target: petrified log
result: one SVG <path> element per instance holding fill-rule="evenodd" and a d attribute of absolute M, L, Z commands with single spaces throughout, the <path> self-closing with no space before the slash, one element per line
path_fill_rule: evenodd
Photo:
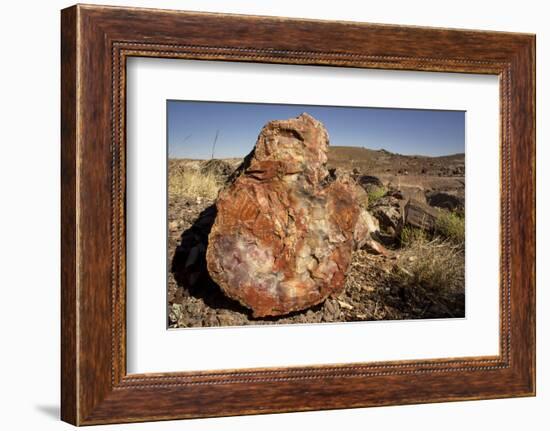
<path fill-rule="evenodd" d="M 353 249 L 368 240 L 372 224 L 364 213 L 367 202 L 366 193 L 347 175 L 330 178 L 327 168 L 328 135 L 324 125 L 305 113 L 294 119 L 269 122 L 262 130 L 252 153 L 248 156 L 231 183 L 221 191 L 216 202 L 217 216 L 209 236 L 207 264 L 210 275 L 227 295 L 251 309 L 255 317 L 282 315 L 318 304 L 329 296 L 342 290 Z"/>
<path fill-rule="evenodd" d="M 429 205 L 413 199 L 410 199 L 405 206 L 405 224 L 415 228 L 427 231 L 434 231 L 438 217 L 440 213 L 437 208 L 434 208 Z"/>

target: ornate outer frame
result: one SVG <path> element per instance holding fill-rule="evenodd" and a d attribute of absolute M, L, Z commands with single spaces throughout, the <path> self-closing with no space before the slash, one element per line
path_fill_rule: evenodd
<path fill-rule="evenodd" d="M 62 153 L 62 376 L 61 419 L 77 425 L 277 412 L 314 410 L 535 395 L 535 35 L 263 17 L 79 5 L 62 10 Z M 500 76 L 501 134 L 501 212 L 500 351 L 498 356 L 279 368 L 127 375 L 126 371 L 125 328 L 125 130 L 126 60 L 130 56 L 137 56 L 272 63 L 493 74 Z"/>

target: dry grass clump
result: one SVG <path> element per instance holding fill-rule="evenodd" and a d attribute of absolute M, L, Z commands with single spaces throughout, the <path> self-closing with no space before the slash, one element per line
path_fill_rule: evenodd
<path fill-rule="evenodd" d="M 402 247 L 407 248 L 413 248 L 415 244 L 419 244 L 428 241 L 428 234 L 423 230 L 415 228 L 408 226 L 404 226 L 400 234 L 400 242 Z"/>
<path fill-rule="evenodd" d="M 218 176 L 211 172 L 202 172 L 197 169 L 180 169 L 176 168 L 169 171 L 168 189 L 169 195 L 179 195 L 194 198 L 198 197 L 210 199 L 215 199 L 222 185 L 222 181 Z"/>
<path fill-rule="evenodd" d="M 390 282 L 401 290 L 402 299 L 410 303 L 411 308 L 421 308 L 427 310 L 433 307 L 443 311 L 447 316 L 458 317 L 464 315 L 464 289 L 465 263 L 463 246 L 450 240 L 439 237 L 429 238 L 422 230 L 406 228 L 402 234 L 402 251 L 390 275 Z"/>
<path fill-rule="evenodd" d="M 436 232 L 440 235 L 458 245 L 464 247 L 465 241 L 465 218 L 459 214 L 454 212 L 442 211 L 436 221 Z"/>
<path fill-rule="evenodd" d="M 408 244 L 400 256 L 397 271 L 398 276 L 397 280 L 403 285 L 421 287 L 430 291 L 451 290 L 458 287 L 463 287 L 464 275 L 464 258 L 459 247 L 447 241 L 436 238 L 428 241 L 424 239 L 416 240 Z"/>

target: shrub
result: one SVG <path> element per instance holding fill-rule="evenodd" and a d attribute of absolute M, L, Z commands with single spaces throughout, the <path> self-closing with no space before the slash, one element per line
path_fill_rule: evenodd
<path fill-rule="evenodd" d="M 462 216 L 454 212 L 442 211 L 436 220 L 436 224 L 435 229 L 438 234 L 454 243 L 464 247 L 465 241 L 465 218 Z"/>
<path fill-rule="evenodd" d="M 181 195 L 194 198 L 199 197 L 211 199 L 215 199 L 219 190 L 222 185 L 220 178 L 211 172 L 202 172 L 196 169 L 170 169 L 169 174 L 168 189 L 169 195 Z"/>
<path fill-rule="evenodd" d="M 396 264 L 389 275 L 389 282 L 400 289 L 403 300 L 412 308 L 427 310 L 431 305 L 436 304 L 445 311 L 446 316 L 462 316 L 464 312 L 464 290 L 465 264 L 463 248 L 449 240 L 445 240 L 438 237 L 430 240 L 420 230 L 409 230 L 404 241 L 404 246 Z"/>
<path fill-rule="evenodd" d="M 367 195 L 368 193 L 368 198 L 369 206 L 371 206 L 377 201 L 383 197 L 386 193 L 386 188 L 377 186 L 373 186 L 368 188 Z"/>
<path fill-rule="evenodd" d="M 423 230 L 409 226 L 404 226 L 402 230 L 401 229 L 400 240 L 401 246 L 405 247 L 410 246 L 418 242 L 427 241 L 428 237 L 427 233 Z"/>

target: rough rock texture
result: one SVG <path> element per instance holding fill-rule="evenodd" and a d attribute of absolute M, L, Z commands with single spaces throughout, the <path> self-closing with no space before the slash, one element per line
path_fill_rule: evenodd
<path fill-rule="evenodd" d="M 426 194 L 427 202 L 432 206 L 438 207 L 452 211 L 464 211 L 464 196 L 457 193 L 442 191 L 434 191 Z"/>
<path fill-rule="evenodd" d="M 378 255 L 382 255 L 386 256 L 388 255 L 388 251 L 387 250 L 383 245 L 376 241 L 372 239 L 368 239 L 365 243 L 363 247 L 363 249 L 373 254 Z"/>
<path fill-rule="evenodd" d="M 381 230 L 386 234 L 393 238 L 397 238 L 402 230 L 403 224 L 403 212 L 402 195 L 398 192 L 389 192 L 387 195 L 379 199 L 371 209 L 373 216 L 378 220 Z M 396 194 L 400 197 L 395 197 Z"/>
<path fill-rule="evenodd" d="M 360 185 L 368 192 L 372 190 L 374 190 L 378 188 L 384 187 L 384 185 L 380 179 L 378 177 L 370 175 L 364 175 L 356 174 L 356 179 L 359 185 Z"/>
<path fill-rule="evenodd" d="M 226 294 L 252 310 L 255 317 L 283 315 L 318 304 L 334 293 L 340 292 L 343 288 L 353 249 L 367 242 L 375 222 L 366 214 L 367 194 L 347 175 L 330 178 L 327 168 L 328 135 L 323 125 L 308 114 L 303 114 L 294 119 L 270 122 L 262 129 L 254 150 L 246 159 L 237 176 L 220 193 L 216 202 L 217 216 L 208 239 L 207 262 L 209 274 Z"/>
<path fill-rule="evenodd" d="M 415 228 L 422 229 L 428 231 L 434 231 L 439 213 L 438 209 L 432 207 L 427 204 L 411 199 L 410 198 L 405 207 L 405 224 L 406 224 Z"/>

